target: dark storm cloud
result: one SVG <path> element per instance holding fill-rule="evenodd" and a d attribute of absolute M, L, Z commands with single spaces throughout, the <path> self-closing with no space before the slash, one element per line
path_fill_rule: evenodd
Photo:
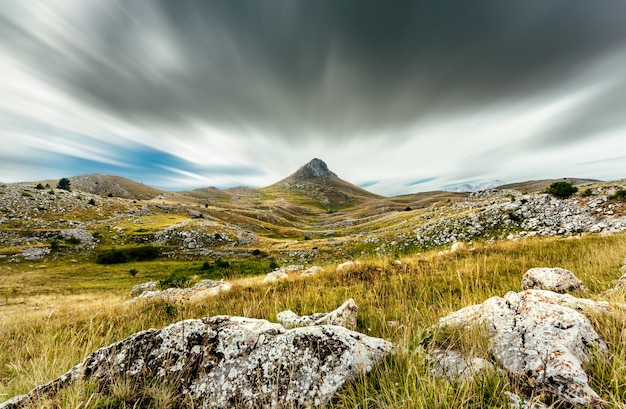
<path fill-rule="evenodd" d="M 584 0 L 399 1 L 385 2 L 357 0 L 275 1 L 174 1 L 108 1 L 106 6 L 90 8 L 88 17 L 73 15 L 71 8 L 59 10 L 59 25 L 69 33 L 52 44 L 29 30 L 28 21 L 16 21 L 5 14 L 0 22 L 0 34 L 24 61 L 45 67 L 39 74 L 89 104 L 132 122 L 184 126 L 188 121 L 198 119 L 236 130 L 245 124 L 285 140 L 296 140 L 304 131 L 336 137 L 392 132 L 427 119 L 440 119 L 548 92 L 579 73 L 586 64 L 626 37 L 626 2 L 615 0 L 595 2 Z M 575 121 L 554 136 L 556 141 L 575 128 L 583 138 L 603 123 L 600 119 L 582 130 Z M 582 117 L 609 114 L 609 121 L 617 112 L 590 106 Z"/>

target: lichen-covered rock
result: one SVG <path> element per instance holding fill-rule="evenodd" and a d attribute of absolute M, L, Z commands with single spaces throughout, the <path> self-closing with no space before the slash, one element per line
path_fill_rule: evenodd
<path fill-rule="evenodd" d="M 560 293 L 579 290 L 586 291 L 587 289 L 582 282 L 571 271 L 560 268 L 531 268 L 523 275 L 521 286 L 521 290 L 534 289 L 547 290 Z"/>
<path fill-rule="evenodd" d="M 327 313 L 316 313 L 309 316 L 299 316 L 290 310 L 284 311 L 277 314 L 277 321 L 286 328 L 292 328 L 316 325 L 338 325 L 352 330 L 356 329 L 358 308 L 354 300 L 350 298 L 334 311 Z"/>
<path fill-rule="evenodd" d="M 317 266 L 313 266 L 309 268 L 302 273 L 301 276 L 305 277 L 310 276 L 316 275 L 316 274 L 324 271 L 325 270 L 321 267 Z"/>
<path fill-rule="evenodd" d="M 595 391 L 589 386 L 587 376 L 582 367 L 583 363 L 587 362 L 594 347 L 604 352 L 607 348 L 586 318 L 577 309 L 592 309 L 596 311 L 607 311 L 606 303 L 602 303 L 579 299 L 569 295 L 540 290 L 527 290 L 519 293 L 509 292 L 503 297 L 493 297 L 480 304 L 464 308 L 441 319 L 437 326 L 466 328 L 472 325 L 485 325 L 489 332 L 490 341 L 489 348 L 502 367 L 514 375 L 525 377 L 530 385 L 570 404 L 597 408 L 605 404 Z"/>
<path fill-rule="evenodd" d="M 131 377 L 135 382 L 175 380 L 180 396 L 192 401 L 195 407 L 212 408 L 230 408 L 234 406 L 250 408 L 269 407 L 311 407 L 326 404 L 343 384 L 362 373 L 368 372 L 390 352 L 393 346 L 389 341 L 371 337 L 336 326 L 316 326 L 286 330 L 282 326 L 263 320 L 225 316 L 182 321 L 159 330 L 153 329 L 143 331 L 115 344 L 97 350 L 63 376 L 24 395 L 16 397 L 0 405 L 2 409 L 29 407 L 44 397 L 50 397 L 69 384 L 82 381 L 95 382 L 102 391 L 106 391 L 112 381 L 120 377 Z"/>
<path fill-rule="evenodd" d="M 469 380 L 473 379 L 478 374 L 495 370 L 493 364 L 486 360 L 478 357 L 466 358 L 459 352 L 446 350 L 436 349 L 430 354 L 429 359 L 433 366 L 432 373 L 437 377 L 445 377 L 448 381 L 453 382 Z"/>

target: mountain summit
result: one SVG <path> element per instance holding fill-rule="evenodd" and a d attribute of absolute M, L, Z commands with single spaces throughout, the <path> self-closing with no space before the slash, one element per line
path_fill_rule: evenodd
<path fill-rule="evenodd" d="M 303 181 L 320 178 L 321 179 L 338 179 L 338 176 L 334 172 L 330 171 L 326 163 L 318 158 L 315 158 L 300 168 L 293 174 L 288 178 L 297 181 Z"/>
<path fill-rule="evenodd" d="M 363 202 L 370 199 L 377 199 L 381 197 L 343 180 L 330 170 L 324 161 L 314 158 L 291 175 L 267 188 L 286 190 L 292 192 L 298 192 L 305 197 L 314 201 L 329 209 L 346 208 Z"/>

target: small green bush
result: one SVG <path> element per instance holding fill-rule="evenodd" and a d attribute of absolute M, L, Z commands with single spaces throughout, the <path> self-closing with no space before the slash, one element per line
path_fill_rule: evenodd
<path fill-rule="evenodd" d="M 547 193 L 551 194 L 556 197 L 561 198 L 567 198 L 571 196 L 578 191 L 578 188 L 574 186 L 569 182 L 565 181 L 559 181 L 551 184 L 549 188 L 547 189 Z"/>
<path fill-rule="evenodd" d="M 96 263 L 101 264 L 116 264 L 134 261 L 147 261 L 157 259 L 160 255 L 160 248 L 153 246 L 144 246 L 142 247 L 124 249 L 114 249 L 102 252 L 96 256 Z"/>
<path fill-rule="evenodd" d="M 65 240 L 66 242 L 67 243 L 73 245 L 77 245 L 81 243 L 80 239 L 74 236 L 71 236 Z"/>
<path fill-rule="evenodd" d="M 589 197 L 593 195 L 593 193 L 591 189 L 590 188 L 586 188 L 581 194 L 582 197 Z"/>
<path fill-rule="evenodd" d="M 138 271 L 138 270 L 133 268 L 129 270 L 129 274 L 134 277 L 137 275 Z"/>
<path fill-rule="evenodd" d="M 609 199 L 617 200 L 622 201 L 626 200 L 626 190 L 620 189 L 614 194 L 610 196 L 609 195 Z"/>
<path fill-rule="evenodd" d="M 38 183 L 35 188 L 39 190 L 43 190 L 44 188 L 44 186 L 40 183 Z"/>

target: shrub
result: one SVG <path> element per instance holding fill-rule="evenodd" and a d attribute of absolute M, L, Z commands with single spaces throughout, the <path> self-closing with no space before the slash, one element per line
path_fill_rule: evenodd
<path fill-rule="evenodd" d="M 138 270 L 133 268 L 129 270 L 129 274 L 134 277 L 137 275 L 138 271 Z"/>
<path fill-rule="evenodd" d="M 101 264 L 117 264 L 132 261 L 144 261 L 153 260 L 160 256 L 160 248 L 153 246 L 144 246 L 142 247 L 124 249 L 114 249 L 102 252 L 96 257 L 96 263 Z"/>
<path fill-rule="evenodd" d="M 95 206 L 96 204 L 95 200 L 92 198 L 91 198 L 88 203 L 90 205 Z"/>
<path fill-rule="evenodd" d="M 626 200 L 626 190 L 620 189 L 614 194 L 608 197 L 611 199 L 623 201 Z"/>
<path fill-rule="evenodd" d="M 35 188 L 39 190 L 43 190 L 44 188 L 44 186 L 40 183 L 38 183 Z"/>
<path fill-rule="evenodd" d="M 274 270 L 278 268 L 279 266 L 279 264 L 273 259 L 271 259 L 269 263 L 269 268 L 272 270 Z"/>
<path fill-rule="evenodd" d="M 586 188 L 581 194 L 582 197 L 588 197 L 593 195 L 592 190 L 590 188 Z"/>
<path fill-rule="evenodd" d="M 547 189 L 547 193 L 551 194 L 556 197 L 561 198 L 567 198 L 569 197 L 578 191 L 578 188 L 574 186 L 569 182 L 565 181 L 558 181 L 560 182 L 555 182 L 551 184 L 549 188 Z"/>
<path fill-rule="evenodd" d="M 68 244 L 74 245 L 77 245 L 81 243 L 80 239 L 74 236 L 72 236 L 68 238 L 65 240 Z"/>
<path fill-rule="evenodd" d="M 50 243 L 50 247 L 51 251 L 55 251 L 59 249 L 60 245 L 58 241 L 56 240 L 51 240 Z"/>
<path fill-rule="evenodd" d="M 57 188 L 69 191 L 71 190 L 71 183 L 69 179 L 67 178 L 61 178 L 58 183 L 57 186 Z"/>

